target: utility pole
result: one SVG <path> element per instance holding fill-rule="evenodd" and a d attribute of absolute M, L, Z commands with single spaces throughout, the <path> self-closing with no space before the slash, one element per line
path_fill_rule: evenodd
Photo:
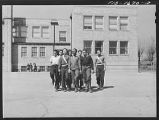
<path fill-rule="evenodd" d="M 13 61 L 12 56 L 12 48 L 13 36 L 13 5 L 11 5 L 11 53 L 10 51 L 11 55 L 10 53 L 11 57 L 11 73 L 13 70 L 12 69 L 13 67 L 12 62 L 13 64 L 12 59 Z"/>
<path fill-rule="evenodd" d="M 56 21 L 51 21 L 51 25 L 54 25 L 54 37 L 53 48 L 53 52 L 55 48 L 55 25 L 58 25 L 58 22 Z"/>
<path fill-rule="evenodd" d="M 72 15 L 70 16 L 71 24 L 71 52 L 72 50 Z"/>

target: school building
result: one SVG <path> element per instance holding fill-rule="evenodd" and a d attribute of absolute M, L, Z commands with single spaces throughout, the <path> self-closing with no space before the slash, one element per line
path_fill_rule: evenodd
<path fill-rule="evenodd" d="M 53 49 L 57 49 L 59 50 L 65 48 L 69 49 L 73 48 L 82 49 L 84 48 L 87 49 L 93 58 L 96 56 L 96 52 L 99 48 L 106 59 L 107 69 L 130 70 L 138 70 L 137 40 L 138 42 L 136 29 L 137 27 L 137 18 L 136 7 L 109 6 L 101 7 L 75 7 L 71 14 L 70 19 L 44 19 L 22 18 L 15 18 L 14 17 L 12 21 L 10 15 L 3 19 L 2 32 L 3 39 L 2 42 L 2 51 L 3 71 L 26 71 L 26 67 L 28 63 L 36 63 L 40 71 L 49 71 L 50 66 L 49 59 L 53 53 Z M 59 24 L 54 26 L 54 25 L 55 22 Z M 13 29 L 11 29 L 11 24 L 12 26 Z"/>
<path fill-rule="evenodd" d="M 75 8 L 72 14 L 72 46 L 78 49 L 85 48 L 87 49 L 93 58 L 96 56 L 96 53 L 99 48 L 106 59 L 107 69 L 111 70 L 115 69 L 116 70 L 137 70 L 138 68 L 138 48 L 137 41 L 138 43 L 137 32 L 137 13 L 136 11 L 137 7 L 131 6 L 106 6 L 104 7 L 97 6 L 93 7 L 81 7 Z"/>

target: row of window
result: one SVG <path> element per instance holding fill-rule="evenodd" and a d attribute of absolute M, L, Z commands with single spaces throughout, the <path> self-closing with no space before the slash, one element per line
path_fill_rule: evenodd
<path fill-rule="evenodd" d="M 119 53 L 122 55 L 123 53 L 123 55 L 127 55 L 128 53 L 128 41 L 109 41 L 109 54 L 111 55 L 115 55 Z M 103 41 L 95 41 L 95 53 L 96 55 L 97 51 L 98 50 L 104 51 L 103 50 Z M 92 49 L 93 49 L 92 46 L 92 41 L 84 41 L 84 49 L 87 49 L 89 53 L 92 53 Z M 37 57 L 38 55 L 38 48 L 36 47 L 32 47 L 31 50 L 31 56 L 33 57 Z M 45 47 L 40 47 L 39 50 L 39 56 L 41 57 L 45 57 L 46 52 Z M 21 47 L 21 57 L 26 57 L 27 55 L 27 47 Z"/>
<path fill-rule="evenodd" d="M 119 53 L 122 55 L 127 55 L 128 53 L 128 41 L 109 41 L 109 55 L 117 55 Z M 101 50 L 103 53 L 103 41 L 95 41 L 95 54 L 97 53 L 97 50 Z M 84 48 L 87 49 L 88 52 L 91 53 L 92 53 L 92 51 L 94 48 L 92 48 L 92 41 L 84 41 Z"/>
<path fill-rule="evenodd" d="M 84 16 L 83 19 L 83 29 L 88 30 L 93 30 L 91 29 L 99 30 L 103 30 L 104 28 L 104 16 Z M 120 30 L 124 31 L 128 30 L 128 16 L 109 16 L 109 30 L 113 31 Z M 32 26 L 32 37 L 35 38 L 47 38 L 45 39 L 49 38 L 49 26 Z M 27 26 L 23 26 L 19 25 L 20 26 L 15 26 L 13 30 L 13 36 L 16 37 L 27 37 Z M 66 31 L 59 31 L 59 41 L 66 41 Z"/>
<path fill-rule="evenodd" d="M 91 16 L 84 16 L 83 21 L 83 29 L 88 30 L 86 29 L 90 30 L 88 29 L 93 30 L 91 29 L 99 30 L 103 30 L 104 28 L 104 16 L 93 16 L 95 17 Z M 120 30 L 124 31 L 128 30 L 128 16 L 109 16 L 109 30 L 113 31 L 116 30 L 114 31 Z"/>
<path fill-rule="evenodd" d="M 50 37 L 49 34 L 50 36 L 49 31 L 49 26 L 32 26 L 32 38 L 42 38 L 47 39 Z M 13 32 L 13 36 L 16 37 L 27 37 L 27 26 L 16 26 L 15 28 L 14 26 Z M 66 42 L 66 31 L 59 31 L 59 41 L 64 42 Z"/>
<path fill-rule="evenodd" d="M 31 47 L 31 56 L 33 57 L 37 57 L 38 55 L 38 48 L 36 47 Z M 27 47 L 21 47 L 21 57 L 26 57 L 27 55 Z M 45 57 L 45 52 L 46 54 L 45 47 L 40 47 L 39 50 L 40 55 L 39 53 L 40 57 Z"/>
<path fill-rule="evenodd" d="M 50 66 L 45 66 L 47 67 L 43 66 L 39 66 L 37 70 L 37 72 L 39 72 L 50 71 Z M 19 71 L 23 72 L 26 72 L 27 70 L 27 66 L 21 66 L 21 70 Z"/>

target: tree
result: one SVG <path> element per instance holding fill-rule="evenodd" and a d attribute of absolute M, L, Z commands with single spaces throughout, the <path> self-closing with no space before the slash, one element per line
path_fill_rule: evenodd
<path fill-rule="evenodd" d="M 138 68 L 139 66 L 138 71 L 140 72 L 141 63 L 141 59 L 145 49 L 144 48 L 140 40 L 138 43 Z"/>
<path fill-rule="evenodd" d="M 156 52 L 156 49 L 155 40 L 151 35 L 151 42 L 148 47 L 147 52 L 146 56 L 147 54 L 147 60 L 151 62 L 151 66 L 153 64 L 154 56 Z"/>

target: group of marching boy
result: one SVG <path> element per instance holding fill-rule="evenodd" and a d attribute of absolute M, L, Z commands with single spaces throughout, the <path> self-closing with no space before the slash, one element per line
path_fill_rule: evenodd
<path fill-rule="evenodd" d="M 55 88 L 56 93 L 60 88 L 61 87 L 63 92 L 74 90 L 75 92 L 82 91 L 89 92 L 87 91 L 92 92 L 91 85 L 91 73 L 94 73 L 94 65 L 96 69 L 96 78 L 98 86 L 98 89 L 103 89 L 104 83 L 105 68 L 106 68 L 105 60 L 104 56 L 101 55 L 101 51 L 99 50 L 97 50 L 97 56 L 95 59 L 95 66 L 93 63 L 92 57 L 88 54 L 87 50 L 78 50 L 74 48 L 72 51 L 65 48 L 64 49 L 59 51 L 59 52 L 56 50 L 54 50 L 54 55 L 50 58 L 51 68 L 50 72 L 50 76 L 52 80 L 52 84 L 56 87 Z M 78 56 L 77 54 L 78 51 Z"/>

